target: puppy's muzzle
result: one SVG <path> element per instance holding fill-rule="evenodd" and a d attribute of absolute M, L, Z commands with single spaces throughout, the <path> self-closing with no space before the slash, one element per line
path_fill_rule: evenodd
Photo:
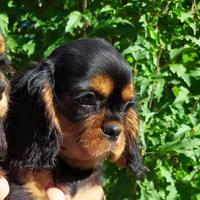
<path fill-rule="evenodd" d="M 120 127 L 114 124 L 104 124 L 102 127 L 103 133 L 108 139 L 112 141 L 116 141 L 118 139 L 119 135 L 120 135 L 121 129 Z"/>

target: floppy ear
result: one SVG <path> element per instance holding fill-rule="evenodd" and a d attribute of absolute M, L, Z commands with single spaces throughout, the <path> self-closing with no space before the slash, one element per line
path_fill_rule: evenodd
<path fill-rule="evenodd" d="M 11 82 L 10 107 L 6 121 L 6 134 L 8 145 L 8 149 L 6 162 L 9 167 L 13 167 L 22 168 L 26 167 L 34 169 L 43 168 L 52 168 L 55 164 L 55 158 L 60 149 L 61 137 L 59 130 L 53 98 L 54 84 L 54 62 L 47 60 L 37 64 L 36 64 L 26 72 L 17 77 Z"/>
<path fill-rule="evenodd" d="M 2 161 L 3 160 L 6 153 L 6 148 L 7 148 L 5 136 L 3 127 L 3 123 L 1 120 L 0 125 L 0 161 Z"/>
<path fill-rule="evenodd" d="M 124 125 L 124 132 L 126 140 L 126 143 L 124 151 L 119 159 L 116 161 L 119 166 L 124 168 L 134 176 L 134 177 L 141 178 L 145 175 L 145 167 L 143 163 L 143 159 L 141 153 L 140 144 L 139 140 L 138 131 L 139 125 L 138 118 L 137 114 L 133 108 L 131 108 L 128 112 L 125 118 Z"/>
<path fill-rule="evenodd" d="M 6 142 L 3 125 L 3 122 L 7 112 L 8 102 L 8 82 L 3 74 L 0 71 L 0 161 L 2 160 L 6 153 Z M 3 37 L 0 29 L 0 70 L 3 70 L 3 68 L 8 66 L 8 61 L 5 54 L 5 45 Z M 6 87 L 7 87 L 5 90 L 3 89 Z"/>

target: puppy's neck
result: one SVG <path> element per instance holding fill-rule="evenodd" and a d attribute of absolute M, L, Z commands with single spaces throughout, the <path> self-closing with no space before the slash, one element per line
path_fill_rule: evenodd
<path fill-rule="evenodd" d="M 70 166 L 63 160 L 59 158 L 57 162 L 57 166 L 54 171 L 53 174 L 54 177 L 53 178 L 57 187 L 59 187 L 66 195 L 67 193 L 71 196 L 75 195 L 78 189 L 84 181 L 85 182 L 92 182 L 99 185 L 102 185 L 102 179 L 101 166 L 99 166 L 99 168 L 94 169 L 90 168 L 86 169 L 82 169 Z"/>
<path fill-rule="evenodd" d="M 70 158 L 66 155 L 62 154 L 62 152 L 60 152 L 60 158 L 68 165 L 72 167 L 84 170 L 90 169 L 94 169 L 101 168 L 99 167 L 103 164 L 98 160 L 100 159 L 96 160 L 86 161 L 82 161 Z"/>

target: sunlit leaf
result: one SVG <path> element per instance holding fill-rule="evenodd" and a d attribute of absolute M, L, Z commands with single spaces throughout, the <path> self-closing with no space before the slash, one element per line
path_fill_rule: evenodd
<path fill-rule="evenodd" d="M 8 25 L 9 19 L 7 14 L 5 13 L 0 13 L 0 28 L 2 29 L 0 29 L 5 36 L 8 30 Z"/>
<path fill-rule="evenodd" d="M 178 94 L 178 95 L 175 100 L 175 103 L 182 102 L 186 102 L 188 100 L 188 96 L 189 92 L 187 88 L 186 90 L 186 88 L 181 86 L 179 91 Z"/>
<path fill-rule="evenodd" d="M 72 11 L 74 12 L 70 13 L 67 23 L 66 27 L 65 28 L 65 32 L 68 32 L 73 33 L 73 29 L 77 27 L 80 22 L 81 18 L 81 13 L 77 11 Z"/>

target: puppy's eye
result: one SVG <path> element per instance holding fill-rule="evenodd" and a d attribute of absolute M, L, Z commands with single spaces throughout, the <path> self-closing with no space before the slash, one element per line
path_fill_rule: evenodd
<path fill-rule="evenodd" d="M 84 105 L 95 106 L 96 104 L 96 97 L 95 93 L 91 92 L 87 92 L 89 93 L 85 93 L 78 97 L 76 99 L 79 104 Z"/>

